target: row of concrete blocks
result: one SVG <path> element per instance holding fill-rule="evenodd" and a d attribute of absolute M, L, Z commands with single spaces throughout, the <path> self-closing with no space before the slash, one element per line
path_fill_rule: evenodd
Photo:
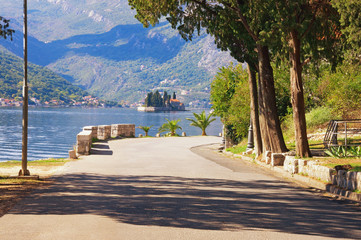
<path fill-rule="evenodd" d="M 331 183 L 341 188 L 347 189 L 352 191 L 357 190 L 361 190 L 361 172 L 349 172 L 341 170 L 337 172 L 335 170 L 328 167 L 319 165 L 318 162 L 310 160 L 296 159 L 295 156 L 290 156 L 286 154 L 280 153 L 276 153 L 266 152 L 266 163 L 275 166 L 283 166 L 284 170 L 293 174 L 301 174 L 320 180 L 324 182 Z"/>
<path fill-rule="evenodd" d="M 79 155 L 89 155 L 90 153 L 92 143 L 93 139 L 106 140 L 111 138 L 124 137 L 134 137 L 135 131 L 135 124 L 113 124 L 111 125 L 89 126 L 84 127 L 82 132 L 80 132 L 77 136 L 76 153 Z"/>

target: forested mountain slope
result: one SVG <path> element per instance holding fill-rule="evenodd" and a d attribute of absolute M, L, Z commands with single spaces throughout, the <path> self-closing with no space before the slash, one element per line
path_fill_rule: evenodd
<path fill-rule="evenodd" d="M 29 80 L 29 95 L 32 99 L 34 97 L 43 102 L 53 100 L 60 100 L 70 104 L 73 100 L 79 100 L 88 93 L 78 87 L 73 85 L 52 71 L 43 67 L 32 64 L 29 64 L 28 68 Z M 18 97 L 22 97 L 23 65 L 22 60 L 13 55 L 2 52 L 0 52 L 0 98 L 14 99 Z"/>

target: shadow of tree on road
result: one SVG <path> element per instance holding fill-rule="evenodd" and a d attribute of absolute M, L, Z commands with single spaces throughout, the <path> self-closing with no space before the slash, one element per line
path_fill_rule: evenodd
<path fill-rule="evenodd" d="M 71 174 L 63 176 L 55 177 L 55 184 L 48 189 L 39 190 L 11 211 L 12 214 L 56 214 L 60 215 L 83 214 L 95 214 L 110 217 L 120 222 L 139 225 L 169 226 L 173 227 L 199 229 L 226 230 L 261 228 L 282 232 L 333 237 L 354 238 L 360 238 L 361 219 L 359 213 L 352 208 L 338 204 L 332 201 L 314 196 L 304 191 L 298 191 L 287 184 L 277 181 L 256 181 L 244 182 L 218 179 L 186 178 L 162 176 L 114 176 L 83 174 Z"/>

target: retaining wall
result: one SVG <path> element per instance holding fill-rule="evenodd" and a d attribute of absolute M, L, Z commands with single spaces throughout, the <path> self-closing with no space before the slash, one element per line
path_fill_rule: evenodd
<path fill-rule="evenodd" d="M 135 124 L 115 124 L 111 125 L 89 126 L 84 126 L 83 131 L 78 134 L 77 137 L 76 151 L 78 155 L 89 155 L 90 153 L 92 143 L 92 139 L 107 140 L 111 138 L 122 137 L 134 137 L 135 133 Z"/>
<path fill-rule="evenodd" d="M 274 166 L 282 166 L 283 170 L 290 173 L 295 174 L 299 174 L 314 178 L 321 181 L 325 182 L 330 183 L 338 187 L 352 191 L 358 190 L 361 191 L 361 172 L 349 172 L 341 170 L 337 172 L 333 169 L 328 167 L 319 165 L 318 161 L 298 159 L 294 156 L 289 156 L 286 154 L 278 154 L 266 152 L 265 163 Z M 284 155 L 284 159 L 280 155 Z"/>

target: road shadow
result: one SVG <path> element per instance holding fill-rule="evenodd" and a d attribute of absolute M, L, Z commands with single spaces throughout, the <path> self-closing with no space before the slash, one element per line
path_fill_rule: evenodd
<path fill-rule="evenodd" d="M 102 142 L 97 142 L 92 144 L 92 149 L 91 147 L 90 154 L 93 155 L 113 155 L 113 152 L 110 148 L 107 141 L 100 141 Z"/>
<path fill-rule="evenodd" d="M 138 225 L 179 227 L 184 228 L 218 230 L 231 230 L 261 228 L 281 232 L 353 239 L 361 238 L 360 229 L 361 225 L 360 212 L 356 212 L 356 208 L 344 206 L 332 201 L 312 195 L 306 192 L 299 191 L 287 184 L 276 180 L 272 181 L 252 181 L 246 182 L 218 179 L 186 178 L 167 176 L 117 176 L 86 174 L 71 174 L 62 176 L 54 177 L 55 183 L 48 189 L 41 189 L 34 193 L 11 211 L 12 214 L 32 214 L 36 215 L 51 214 L 63 215 L 82 214 L 93 214 L 110 217 L 120 222 Z"/>

